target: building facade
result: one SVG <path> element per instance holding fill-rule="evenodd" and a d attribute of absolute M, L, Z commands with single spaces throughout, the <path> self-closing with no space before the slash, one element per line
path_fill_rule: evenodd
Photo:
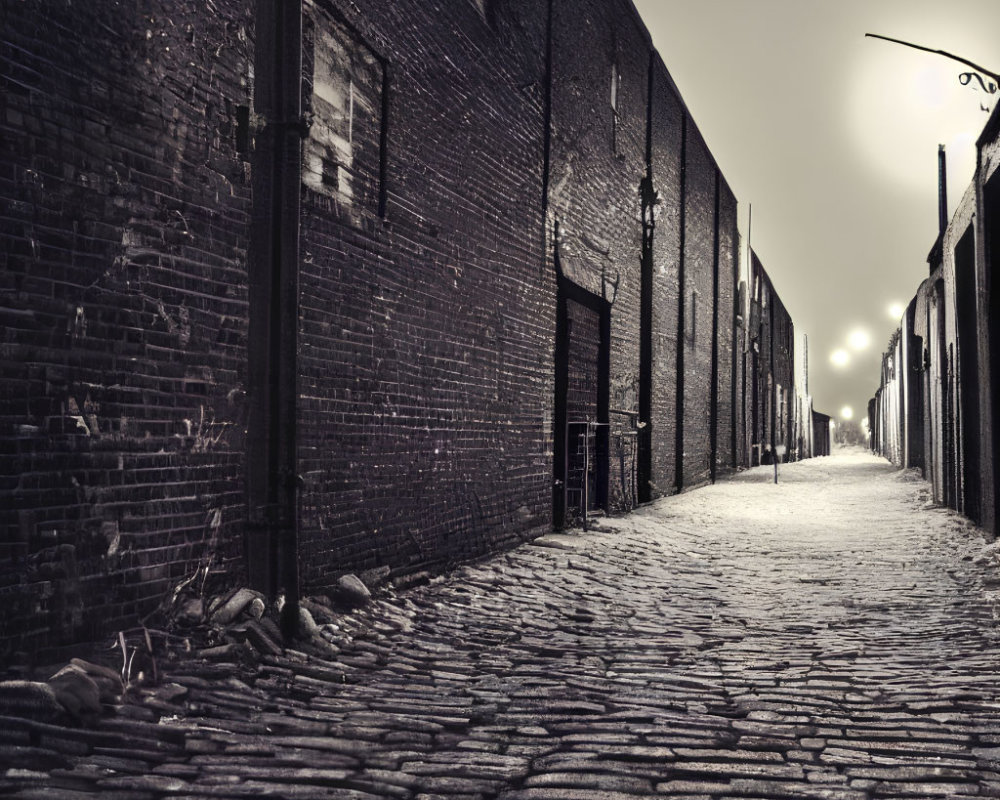
<path fill-rule="evenodd" d="M 747 308 L 745 392 L 744 415 L 747 459 L 749 466 L 794 460 L 797 454 L 799 421 L 800 417 L 795 367 L 794 326 L 757 254 L 751 250 Z"/>
<path fill-rule="evenodd" d="M 388 568 L 390 576 L 446 567 L 636 503 L 697 487 L 784 446 L 787 460 L 797 449 L 792 323 L 756 259 L 749 311 L 739 301 L 736 200 L 629 0 L 448 0 L 442 4 L 365 0 L 225 0 L 210 15 L 194 3 L 147 0 L 127 13 L 110 4 L 26 1 L 6 14 L 0 147 L 5 203 L 0 293 L 4 332 L 2 408 L 3 644 L 5 660 L 125 628 L 185 592 L 241 582 L 290 599 L 327 589 L 344 573 Z"/>
<path fill-rule="evenodd" d="M 1000 348 L 997 324 L 998 224 L 997 198 L 1000 184 L 995 171 L 1000 149 L 1000 117 L 995 109 L 977 143 L 977 172 L 950 221 L 944 226 L 928 257 L 929 275 L 918 288 L 885 352 L 879 388 L 870 405 L 871 447 L 902 467 L 918 468 L 931 484 L 935 501 L 960 511 L 994 537 L 997 532 L 997 429 L 998 355 Z"/>

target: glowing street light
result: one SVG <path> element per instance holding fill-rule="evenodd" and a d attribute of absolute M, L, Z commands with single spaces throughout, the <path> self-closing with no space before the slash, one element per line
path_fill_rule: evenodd
<path fill-rule="evenodd" d="M 846 350 L 841 348 L 834 351 L 830 356 L 830 360 L 833 365 L 837 367 L 845 367 L 850 361 L 850 355 Z"/>
<path fill-rule="evenodd" d="M 892 319 L 898 321 L 902 316 L 905 311 L 904 306 L 898 302 L 892 302 L 887 308 L 888 316 Z"/>
<path fill-rule="evenodd" d="M 840 417 L 845 420 L 849 420 L 853 418 L 853 409 L 849 406 L 845 406 L 840 409 Z"/>
<path fill-rule="evenodd" d="M 868 332 L 860 328 L 853 330 L 849 335 L 848 340 L 849 346 L 855 350 L 864 350 L 871 344 L 871 338 Z"/>

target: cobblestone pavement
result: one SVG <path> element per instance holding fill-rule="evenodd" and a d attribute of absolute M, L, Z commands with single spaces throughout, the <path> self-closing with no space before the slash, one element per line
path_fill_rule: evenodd
<path fill-rule="evenodd" d="M 329 656 L 290 651 L 247 662 L 189 657 L 170 666 L 159 689 L 87 730 L 2 719 L 0 752 L 7 761 L 0 788 L 16 797 L 145 797 L 460 798 L 766 798 L 1000 797 L 1000 707 L 996 553 L 958 516 L 931 506 L 924 482 L 866 455 L 842 455 L 784 466 L 776 487 L 769 467 L 748 471 L 726 482 L 656 503 L 585 534 L 556 535 L 371 604 L 326 627 Z"/>

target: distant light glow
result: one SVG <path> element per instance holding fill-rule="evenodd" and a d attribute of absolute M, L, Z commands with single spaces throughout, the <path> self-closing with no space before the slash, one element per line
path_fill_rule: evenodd
<path fill-rule="evenodd" d="M 849 334 L 848 341 L 849 345 L 855 350 L 864 350 L 871 344 L 871 338 L 869 333 L 862 329 L 855 329 Z"/>
<path fill-rule="evenodd" d="M 843 406 L 840 411 L 840 417 L 845 420 L 849 420 L 853 418 L 853 409 L 849 406 Z"/>
<path fill-rule="evenodd" d="M 867 417 L 866 417 L 861 420 L 861 425 L 866 429 L 868 429 L 869 425 L 869 421 Z"/>
<path fill-rule="evenodd" d="M 833 365 L 839 367 L 845 367 L 850 361 L 850 354 L 844 349 L 837 349 L 830 355 L 830 360 Z"/>
<path fill-rule="evenodd" d="M 887 308 L 887 312 L 889 317 L 894 320 L 899 320 L 902 316 L 905 310 L 904 306 L 898 302 L 892 302 Z"/>

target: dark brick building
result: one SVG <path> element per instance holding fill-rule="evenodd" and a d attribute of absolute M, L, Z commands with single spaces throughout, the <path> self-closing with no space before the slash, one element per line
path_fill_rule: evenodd
<path fill-rule="evenodd" d="M 779 461 L 791 460 L 795 453 L 795 414 L 799 405 L 796 401 L 794 342 L 794 328 L 790 317 L 757 255 L 751 251 L 748 308 L 746 371 L 744 377 L 746 384 L 744 411 L 749 466 L 773 462 L 775 452 L 779 447 Z"/>
<path fill-rule="evenodd" d="M 831 453 L 831 444 L 832 440 L 831 429 L 831 418 L 827 415 L 813 410 L 811 414 L 813 456 L 829 456 Z"/>
<path fill-rule="evenodd" d="M 435 568 L 513 545 L 599 510 L 614 510 L 705 483 L 738 465 L 743 422 L 739 408 L 736 202 L 630 1 L 449 0 L 440 8 L 420 2 L 225 0 L 211 14 L 191 3 L 145 1 L 137 8 L 31 0 L 8 10 L 0 53 L 0 186 L 3 192 L 0 309 L 4 319 L 0 493 L 5 656 L 94 637 L 133 623 L 175 592 L 244 581 L 271 592 L 323 591 L 342 573 L 386 566 L 395 574 Z M 791 356 L 791 326 L 780 308 L 774 340 L 781 377 Z"/>
<path fill-rule="evenodd" d="M 975 254 L 976 318 L 978 346 L 979 394 L 981 445 L 979 450 L 980 508 L 980 525 L 995 536 L 1000 534 L 1000 472 L 997 465 L 1000 460 L 1000 334 L 1000 209 L 1000 173 L 996 170 L 1000 162 L 1000 114 L 995 110 L 977 143 L 977 170 L 974 182 L 977 206 L 982 212 L 977 218 L 979 229 Z"/>

